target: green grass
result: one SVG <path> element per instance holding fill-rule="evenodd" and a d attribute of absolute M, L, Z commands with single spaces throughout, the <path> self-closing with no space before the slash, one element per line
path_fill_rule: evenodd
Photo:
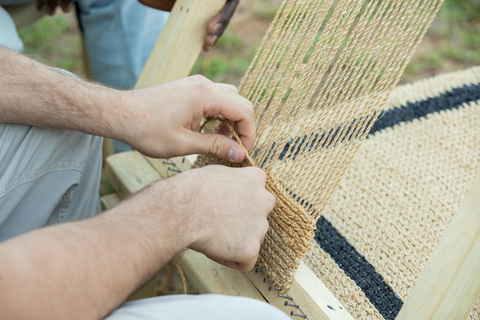
<path fill-rule="evenodd" d="M 428 50 L 424 50 L 421 54 L 417 54 L 407 67 L 405 73 L 406 75 L 421 74 L 435 74 L 444 67 L 447 63 L 454 66 L 454 68 L 463 68 L 469 65 L 480 65 L 480 2 L 473 0 L 445 0 L 445 1 L 430 29 L 426 35 L 425 40 L 431 48 Z"/>
<path fill-rule="evenodd" d="M 419 77 L 425 77 L 442 72 L 465 68 L 472 65 L 480 65 L 480 0 L 446 0 L 413 60 L 406 68 L 406 78 L 408 82 L 411 76 Z M 44 17 L 34 24 L 21 29 L 19 33 L 25 45 L 25 53 L 46 64 L 68 70 L 83 75 L 83 61 L 81 51 L 81 40 L 73 14 L 66 15 L 58 14 L 53 17 Z M 239 24 L 235 25 L 234 19 L 233 27 L 229 27 L 219 40 L 215 49 L 210 53 L 201 55 L 194 68 L 193 73 L 200 73 L 215 81 L 220 81 L 238 84 L 246 70 L 258 46 L 264 31 L 253 32 L 248 34 L 241 33 L 243 26 Z M 273 17 L 279 5 L 279 0 L 252 1 L 249 6 L 245 6 L 243 10 L 248 10 L 249 23 L 268 23 Z"/>
<path fill-rule="evenodd" d="M 19 35 L 24 43 L 24 53 L 45 64 L 70 71 L 78 74 L 83 72 L 83 62 L 81 52 L 81 39 L 74 20 L 73 16 L 61 15 L 58 14 L 52 17 L 45 16 L 35 23 L 27 26 L 19 30 Z"/>
<path fill-rule="evenodd" d="M 278 4 L 269 2 L 267 1 L 253 1 L 251 9 L 252 15 L 258 18 L 263 19 L 267 19 L 272 20 L 275 15 L 277 11 L 278 7 Z"/>

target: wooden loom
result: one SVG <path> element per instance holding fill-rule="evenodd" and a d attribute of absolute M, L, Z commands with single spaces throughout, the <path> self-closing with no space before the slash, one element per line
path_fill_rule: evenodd
<path fill-rule="evenodd" d="M 480 294 L 480 273 L 476 271 L 480 263 L 480 178 L 477 178 L 470 192 L 465 198 L 458 212 L 453 219 L 396 319 L 450 319 L 465 318 Z M 191 250 L 186 250 L 179 259 L 190 283 L 200 293 L 212 293 L 245 296 L 267 301 L 296 318 L 321 319 L 354 319 L 321 281 L 303 262 L 296 274 L 294 283 L 287 293 L 283 295 L 271 288 L 261 273 L 253 271 L 244 273 L 222 266 Z M 206 23 L 221 9 L 226 0 L 178 0 L 136 86 L 137 88 L 146 87 L 175 80 L 188 75 L 201 50 Z M 156 181 L 189 169 L 193 162 L 191 157 L 161 160 L 148 158 L 136 152 L 116 154 L 107 159 L 107 176 L 118 193 L 101 199 L 107 207 L 111 207 L 125 197 Z"/>

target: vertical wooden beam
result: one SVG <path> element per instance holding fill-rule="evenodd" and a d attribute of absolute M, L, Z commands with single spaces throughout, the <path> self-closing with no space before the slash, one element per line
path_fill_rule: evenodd
<path fill-rule="evenodd" d="M 184 77 L 188 76 L 202 49 L 207 24 L 221 9 L 225 4 L 227 0 L 177 0 L 168 20 L 136 84 L 135 88 L 142 88 L 177 80 Z"/>
<path fill-rule="evenodd" d="M 480 172 L 471 189 L 462 202 L 459 210 L 453 218 L 444 235 L 429 260 L 419 279 L 409 295 L 397 318 L 399 320 L 422 319 L 466 319 L 480 293 Z"/>

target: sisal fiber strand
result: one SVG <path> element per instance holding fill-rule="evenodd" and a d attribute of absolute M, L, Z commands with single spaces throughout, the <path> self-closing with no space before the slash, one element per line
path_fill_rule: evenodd
<path fill-rule="evenodd" d="M 269 217 L 270 228 L 261 249 L 258 265 L 281 291 L 288 288 L 313 236 L 315 224 L 339 182 L 383 108 L 391 92 L 401 77 L 405 67 L 441 5 L 442 0 L 285 0 L 279 9 L 240 85 L 240 93 L 254 104 L 257 139 L 250 153 L 256 164 L 275 180 L 277 206 Z M 203 156 L 197 160 L 197 166 L 219 163 L 216 159 Z M 297 206 L 301 209 L 293 212 L 288 209 Z M 279 201 L 279 193 L 287 196 Z"/>

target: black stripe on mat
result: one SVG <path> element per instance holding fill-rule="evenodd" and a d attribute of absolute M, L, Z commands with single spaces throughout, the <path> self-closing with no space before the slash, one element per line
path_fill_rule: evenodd
<path fill-rule="evenodd" d="M 329 254 L 339 267 L 353 280 L 379 312 L 386 319 L 395 319 L 403 303 L 399 297 L 385 281 L 382 275 L 377 273 L 373 265 L 350 244 L 347 239 L 322 215 L 317 222 L 317 229 L 315 233 L 315 239 L 322 249 Z M 480 100 L 480 83 L 456 88 L 437 96 L 414 102 L 386 111 L 382 117 L 376 121 L 368 135 L 392 127 L 401 123 L 427 116 L 428 114 L 458 108 L 467 103 Z"/>
<path fill-rule="evenodd" d="M 356 284 L 384 318 L 394 320 L 403 304 L 403 302 L 389 285 L 384 280 L 381 274 L 377 273 L 373 265 L 351 245 L 324 216 L 321 216 L 317 222 L 317 229 L 315 232 L 315 239 L 322 249 L 331 256 L 335 262 Z"/>
<path fill-rule="evenodd" d="M 461 107 L 465 103 L 480 100 L 480 83 L 476 84 L 466 85 L 451 90 L 437 96 L 428 98 L 424 100 L 408 103 L 405 105 L 383 112 L 382 116 L 374 123 L 368 135 L 399 124 L 427 116 L 428 114 Z M 308 139 L 307 135 L 293 139 L 285 145 L 279 156 L 279 160 L 287 159 L 291 157 L 295 159 L 299 152 L 307 141 L 309 141 L 308 151 L 321 149 L 326 147 L 330 147 L 340 129 L 341 128 L 332 128 L 330 131 L 317 134 L 312 138 Z M 372 118 L 364 119 L 353 119 L 347 132 L 360 125 L 368 125 Z M 261 168 L 264 163 L 278 147 L 274 142 L 272 147 L 261 163 Z M 348 137 L 348 139 L 354 139 L 364 134 L 364 131 Z M 344 142 L 349 134 L 345 134 L 341 141 Z M 322 145 L 317 145 L 317 141 L 323 141 Z M 323 140 L 325 136 L 330 138 L 326 140 Z"/>
<path fill-rule="evenodd" d="M 480 83 L 476 84 L 466 85 L 454 89 L 434 97 L 428 98 L 424 100 L 408 103 L 405 105 L 384 112 L 383 116 L 375 122 L 369 134 L 373 134 L 374 133 L 401 123 L 424 117 L 431 113 L 433 113 L 461 107 L 463 104 L 475 101 L 480 100 Z"/>

